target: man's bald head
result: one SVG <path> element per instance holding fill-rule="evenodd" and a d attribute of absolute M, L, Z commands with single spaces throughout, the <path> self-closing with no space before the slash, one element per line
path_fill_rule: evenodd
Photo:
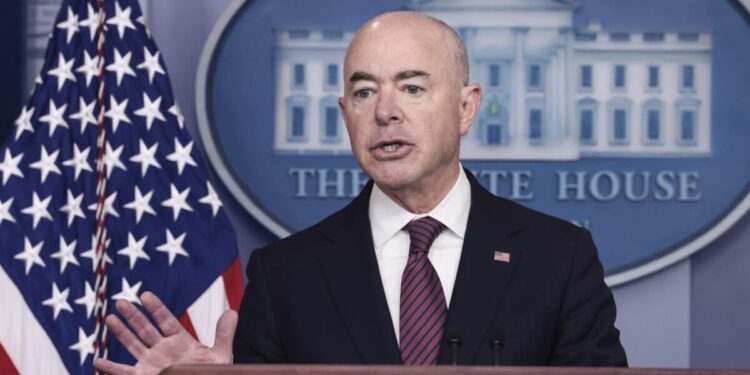
<path fill-rule="evenodd" d="M 468 69 L 465 47 L 454 30 L 439 20 L 414 12 L 394 12 L 384 14 L 371 20 L 358 30 L 348 48 L 344 66 L 345 84 L 343 96 L 339 98 L 339 104 L 347 129 L 355 158 L 367 175 L 390 197 L 401 206 L 414 213 L 428 212 L 445 196 L 458 178 L 461 170 L 459 161 L 461 137 L 468 133 L 477 114 L 481 101 L 481 86 L 468 83 Z"/>
<path fill-rule="evenodd" d="M 410 32 L 416 32 L 420 34 L 429 34 L 435 38 L 433 47 L 442 49 L 449 56 L 453 65 L 452 70 L 456 73 L 459 80 L 463 85 L 468 84 L 469 74 L 467 52 L 462 40 L 455 30 L 444 22 L 433 17 L 416 12 L 401 11 L 385 13 L 378 16 L 365 23 L 357 32 L 348 47 L 345 60 L 345 67 L 352 52 L 361 47 L 362 42 L 366 43 L 369 36 L 389 30 L 401 31 L 406 38 Z"/>

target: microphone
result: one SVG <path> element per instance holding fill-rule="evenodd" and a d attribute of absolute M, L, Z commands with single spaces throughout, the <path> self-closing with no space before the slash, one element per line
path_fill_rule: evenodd
<path fill-rule="evenodd" d="M 505 336 L 502 330 L 496 328 L 491 331 L 489 338 L 489 345 L 492 351 L 492 360 L 493 366 L 500 366 L 500 356 L 503 348 L 505 344 Z"/>
<path fill-rule="evenodd" d="M 449 349 L 450 357 L 450 365 L 458 365 L 459 349 L 462 343 L 462 335 L 456 329 L 452 328 L 447 328 L 445 334 L 445 338 Z"/>

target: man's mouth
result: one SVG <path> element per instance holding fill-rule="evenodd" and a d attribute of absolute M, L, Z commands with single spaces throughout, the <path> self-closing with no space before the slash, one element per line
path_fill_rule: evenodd
<path fill-rule="evenodd" d="M 393 142 L 395 143 L 391 143 L 383 144 L 380 148 L 387 152 L 392 152 L 397 150 L 402 144 L 399 142 Z"/>
<path fill-rule="evenodd" d="M 373 154 L 376 159 L 384 161 L 401 159 L 410 153 L 412 144 L 411 144 L 400 139 L 395 139 L 391 140 L 388 140 L 377 143 L 372 149 Z"/>

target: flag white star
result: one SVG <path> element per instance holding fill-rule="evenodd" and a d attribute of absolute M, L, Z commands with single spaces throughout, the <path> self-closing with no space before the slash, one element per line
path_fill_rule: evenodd
<path fill-rule="evenodd" d="M 98 55 L 96 55 L 92 58 L 87 51 L 84 51 L 84 62 L 74 71 L 85 75 L 86 83 L 87 88 L 90 84 L 91 80 L 99 75 L 101 65 L 100 62 L 101 61 Z"/>
<path fill-rule="evenodd" d="M 143 26 L 148 37 L 149 38 L 151 38 L 151 34 L 150 30 L 146 24 L 145 16 L 143 14 L 137 18 L 136 21 L 137 22 L 141 24 Z"/>
<path fill-rule="evenodd" d="M 173 216 L 175 221 L 177 221 L 181 210 L 193 211 L 192 207 L 187 203 L 187 198 L 190 190 L 190 186 L 181 192 L 176 188 L 174 184 L 171 184 L 171 194 L 170 198 L 162 202 L 162 206 L 169 207 L 173 209 Z"/>
<path fill-rule="evenodd" d="M 35 84 L 42 85 L 43 83 L 43 81 L 40 73 L 38 73 L 35 77 L 34 82 Z"/>
<path fill-rule="evenodd" d="M 24 249 L 22 252 L 15 255 L 13 259 L 22 260 L 25 262 L 25 274 L 28 275 L 30 271 L 34 264 L 38 265 L 42 267 L 46 267 L 45 263 L 41 258 L 39 254 L 44 242 L 42 241 L 35 245 L 32 245 L 28 238 L 26 236 L 24 239 Z"/>
<path fill-rule="evenodd" d="M 142 176 L 145 176 L 149 167 L 152 166 L 161 169 L 160 163 L 156 160 L 155 155 L 158 146 L 158 142 L 153 144 L 151 147 L 147 147 L 142 138 L 139 142 L 139 153 L 131 157 L 129 160 L 133 162 L 141 164 Z"/>
<path fill-rule="evenodd" d="M 8 148 L 6 148 L 4 158 L 2 162 L 0 162 L 0 171 L 3 175 L 3 180 L 2 178 L 3 186 L 11 176 L 16 176 L 24 179 L 24 175 L 18 167 L 18 165 L 23 157 L 23 153 L 13 156 Z"/>
<path fill-rule="evenodd" d="M 116 198 L 118 192 L 116 191 L 105 199 L 103 210 L 109 215 L 119 218 L 119 213 L 115 210 L 114 206 L 114 202 Z M 92 204 L 88 206 L 88 209 L 92 211 L 96 211 L 96 203 L 92 203 Z"/>
<path fill-rule="evenodd" d="M 140 281 L 134 285 L 132 287 L 127 280 L 123 276 L 122 281 L 122 288 L 120 292 L 110 297 L 114 300 L 124 299 L 132 303 L 142 305 L 138 295 L 139 290 L 142 284 L 142 281 Z"/>
<path fill-rule="evenodd" d="M 212 209 L 213 217 L 217 217 L 216 216 L 222 204 L 217 194 L 208 180 L 207 182 L 207 187 L 208 191 L 207 195 L 201 198 L 198 202 L 210 205 Z"/>
<path fill-rule="evenodd" d="M 53 220 L 47 209 L 48 206 L 52 199 L 52 195 L 48 196 L 45 200 L 40 200 L 36 192 L 33 192 L 33 200 L 32 205 L 28 207 L 21 210 L 22 213 L 33 216 L 33 229 L 35 229 L 40 220 L 44 218 L 50 221 Z"/>
<path fill-rule="evenodd" d="M 143 195 L 140 190 L 138 186 L 135 186 L 134 197 L 133 201 L 124 205 L 124 207 L 130 209 L 135 210 L 136 216 L 135 224 L 138 224 L 144 213 L 148 213 L 152 215 L 156 215 L 156 213 L 151 206 L 150 203 L 153 194 L 153 190 L 149 191 L 147 194 Z"/>
<path fill-rule="evenodd" d="M 72 308 L 67 301 L 70 289 L 67 288 L 61 292 L 53 281 L 52 288 L 52 296 L 48 299 L 42 302 L 43 305 L 53 307 L 53 320 L 56 320 L 61 310 L 72 312 Z"/>
<path fill-rule="evenodd" d="M 0 223 L 1 225 L 4 220 L 15 223 L 16 222 L 14 218 L 10 213 L 10 208 L 14 200 L 14 198 L 12 197 L 5 201 L 0 200 Z"/>
<path fill-rule="evenodd" d="M 89 354 L 93 355 L 95 351 L 94 346 L 96 339 L 97 334 L 96 330 L 91 336 L 86 336 L 85 332 L 80 326 L 78 329 L 78 334 L 79 338 L 77 343 L 70 346 L 69 349 L 74 350 L 79 352 L 80 363 L 81 367 L 86 360 Z"/>
<path fill-rule="evenodd" d="M 118 251 L 117 254 L 123 255 L 129 257 L 130 268 L 132 271 L 138 259 L 150 260 L 150 258 L 146 252 L 143 249 L 147 240 L 147 236 L 144 236 L 141 240 L 136 240 L 132 233 L 128 233 L 128 246 Z"/>
<path fill-rule="evenodd" d="M 52 154 L 48 154 L 46 147 L 42 144 L 40 159 L 37 161 L 29 164 L 30 168 L 38 169 L 41 174 L 41 182 L 44 183 L 47 177 L 50 173 L 62 174 L 59 168 L 56 164 L 56 161 L 59 154 L 60 150 L 55 150 Z"/>
<path fill-rule="evenodd" d="M 90 259 L 92 263 L 92 272 L 95 272 L 98 264 L 99 258 L 97 255 L 97 246 L 96 239 L 95 235 L 92 235 L 91 248 L 85 252 L 81 253 L 81 257 Z M 113 264 L 112 260 L 106 252 L 104 253 L 104 261 L 109 264 Z M 111 241 L 110 239 L 107 239 L 104 245 L 105 251 L 107 247 L 108 248 Z"/>
<path fill-rule="evenodd" d="M 149 84 L 152 84 L 154 78 L 156 73 L 166 75 L 166 73 L 160 64 L 159 61 L 160 52 L 158 51 L 152 55 L 148 49 L 148 48 L 144 46 L 144 61 L 136 67 L 147 71 L 149 79 Z"/>
<path fill-rule="evenodd" d="M 59 53 L 59 62 L 57 67 L 48 71 L 48 74 L 57 78 L 58 88 L 59 92 L 64 85 L 66 80 L 73 82 L 77 81 L 72 71 L 73 65 L 75 61 L 75 58 L 71 58 L 70 60 L 65 60 L 63 53 Z"/>
<path fill-rule="evenodd" d="M 25 106 L 22 108 L 22 112 L 19 117 L 15 120 L 16 130 L 15 140 L 18 140 L 24 131 L 28 131 L 32 133 L 34 132 L 34 130 L 31 123 L 31 119 L 35 110 L 34 106 L 29 109 Z"/>
<path fill-rule="evenodd" d="M 77 265 L 75 266 L 80 266 L 78 261 L 74 254 L 76 243 L 77 245 L 77 240 L 73 240 L 69 245 L 61 234 L 59 242 L 59 247 L 58 251 L 50 255 L 53 258 L 59 259 L 61 263 L 60 270 L 60 275 L 64 272 L 66 267 L 69 263 Z"/>
<path fill-rule="evenodd" d="M 56 27 L 62 29 L 66 30 L 67 34 L 67 38 L 66 43 L 70 43 L 71 40 L 75 33 L 79 31 L 79 25 L 78 16 L 73 11 L 71 7 L 68 7 L 67 15 L 67 19 L 63 22 L 58 23 Z"/>
<path fill-rule="evenodd" d="M 45 115 L 41 116 L 39 119 L 40 122 L 45 122 L 49 124 L 49 137 L 51 137 L 58 126 L 68 128 L 68 125 L 63 116 L 67 108 L 67 104 L 63 104 L 60 108 L 57 107 L 52 99 L 50 100 L 49 112 Z"/>
<path fill-rule="evenodd" d="M 157 119 L 165 123 L 166 119 L 160 110 L 161 100 L 162 102 L 162 98 L 160 95 L 156 100 L 152 101 L 144 91 L 143 96 L 143 100 L 144 102 L 143 107 L 135 111 L 134 114 L 138 116 L 145 117 L 146 119 L 147 130 L 150 130 L 154 120 Z"/>
<path fill-rule="evenodd" d="M 95 306 L 96 302 L 96 293 L 90 285 L 88 281 L 85 282 L 85 295 L 73 301 L 77 304 L 81 305 L 85 305 L 87 313 L 86 317 L 90 318 Z"/>
<path fill-rule="evenodd" d="M 109 25 L 117 25 L 118 33 L 121 39 L 123 38 L 126 28 L 136 30 L 135 26 L 132 22 L 131 18 L 131 8 L 127 7 L 123 10 L 120 6 L 118 2 L 115 2 L 116 9 L 115 10 L 115 16 L 108 19 L 106 22 Z"/>
<path fill-rule="evenodd" d="M 113 130 L 113 133 L 117 131 L 120 122 L 124 122 L 130 124 L 132 123 L 129 118 L 125 112 L 127 107 L 128 102 L 127 98 L 122 101 L 118 103 L 114 97 L 115 96 L 110 96 L 110 108 L 105 113 L 105 117 L 111 118 Z"/>
<path fill-rule="evenodd" d="M 134 71 L 130 66 L 130 61 L 132 56 L 132 52 L 129 52 L 123 57 L 117 49 L 114 50 L 115 56 L 114 54 L 115 62 L 106 66 L 105 70 L 108 71 L 115 72 L 117 77 L 117 85 L 119 86 L 125 74 L 135 77 L 136 75 Z"/>
<path fill-rule="evenodd" d="M 167 155 L 167 159 L 176 163 L 178 168 L 178 175 L 181 175 L 186 164 L 193 166 L 198 166 L 190 154 L 193 146 L 193 141 L 190 141 L 185 147 L 180 143 L 178 139 L 175 138 L 174 142 L 175 144 L 175 151 L 171 154 Z"/>
<path fill-rule="evenodd" d="M 105 152 L 103 157 L 103 161 L 106 166 L 107 179 L 109 178 L 115 168 L 119 168 L 125 171 L 127 170 L 124 164 L 120 160 L 120 156 L 122 153 L 125 145 L 120 145 L 118 148 L 113 150 L 109 142 L 106 142 L 106 147 Z"/>
<path fill-rule="evenodd" d="M 91 124 L 97 127 L 97 120 L 94 114 L 95 107 L 96 101 L 92 100 L 91 103 L 86 103 L 82 96 L 79 100 L 79 110 L 77 113 L 70 115 L 70 119 L 78 120 L 80 123 L 81 135 L 86 131 L 86 125 Z"/>
<path fill-rule="evenodd" d="M 79 176 L 81 171 L 93 172 L 93 171 L 87 160 L 90 152 L 90 147 L 87 147 L 85 150 L 81 151 L 76 143 L 73 144 L 74 147 L 73 152 L 74 154 L 72 158 L 62 162 L 63 166 L 73 167 L 75 169 L 74 174 L 74 181 L 76 181 Z"/>
<path fill-rule="evenodd" d="M 80 27 L 88 27 L 90 38 L 93 42 L 99 23 L 99 13 L 92 7 L 90 3 L 87 6 L 87 18 L 79 22 Z"/>
<path fill-rule="evenodd" d="M 180 108 L 178 104 L 174 103 L 172 107 L 170 107 L 168 111 L 175 116 L 178 122 L 178 124 L 181 130 L 184 126 L 184 117 Z"/>
<path fill-rule="evenodd" d="M 69 227 L 77 216 L 85 220 L 85 216 L 81 208 L 81 204 L 84 197 L 84 193 L 79 194 L 78 196 L 74 196 L 71 190 L 67 190 L 67 204 L 60 208 L 60 211 L 68 215 L 68 225 Z"/>
<path fill-rule="evenodd" d="M 168 254 L 168 260 L 170 267 L 178 254 L 187 257 L 190 255 L 185 251 L 182 245 L 187 233 L 184 233 L 175 239 L 174 237 L 169 229 L 166 229 L 166 242 L 155 249 L 158 251 L 164 252 Z"/>

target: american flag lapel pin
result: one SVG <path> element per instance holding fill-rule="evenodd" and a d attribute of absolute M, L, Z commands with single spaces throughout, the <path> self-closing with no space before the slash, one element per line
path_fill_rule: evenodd
<path fill-rule="evenodd" d="M 510 253 L 502 251 L 494 251 L 493 260 L 499 262 L 509 263 L 510 261 Z"/>

